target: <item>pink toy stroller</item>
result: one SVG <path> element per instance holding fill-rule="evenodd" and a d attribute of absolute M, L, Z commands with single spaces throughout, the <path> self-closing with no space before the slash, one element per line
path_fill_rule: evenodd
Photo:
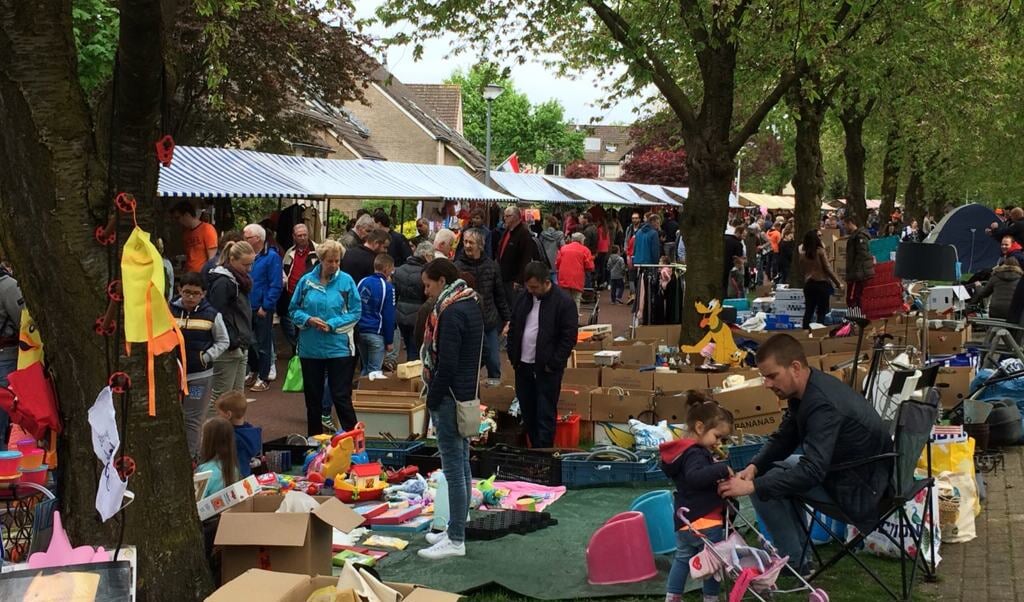
<path fill-rule="evenodd" d="M 808 602 L 829 602 L 829 597 L 823 589 L 816 588 L 788 564 L 788 557 L 780 556 L 777 550 L 758 530 L 739 514 L 738 510 L 731 502 L 724 530 L 727 536 L 717 544 L 708 540 L 706 535 L 693 527 L 685 516 L 688 508 L 680 508 L 677 513 L 682 522 L 699 538 L 704 542 L 704 550 L 690 559 L 690 576 L 695 579 L 712 578 L 723 580 L 727 578 L 734 582 L 728 597 L 729 602 L 740 602 L 748 592 L 758 601 L 765 602 L 778 593 L 797 593 L 803 591 L 809 592 Z M 762 549 L 749 546 L 732 525 L 732 516 L 756 533 Z M 776 582 L 782 570 L 789 570 L 800 582 L 802 586 L 789 590 L 779 590 Z"/>

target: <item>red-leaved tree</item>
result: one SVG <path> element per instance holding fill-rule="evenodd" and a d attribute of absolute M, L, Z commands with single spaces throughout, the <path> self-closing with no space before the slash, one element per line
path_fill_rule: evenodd
<path fill-rule="evenodd" d="M 565 177 L 575 179 L 587 178 L 592 179 L 598 178 L 599 172 L 598 165 L 580 160 L 570 163 L 565 170 Z"/>
<path fill-rule="evenodd" d="M 634 153 L 630 159 L 623 165 L 623 174 L 620 178 L 621 181 L 672 186 L 688 186 L 688 176 L 686 166 L 686 151 L 682 148 L 675 150 L 650 147 Z"/>

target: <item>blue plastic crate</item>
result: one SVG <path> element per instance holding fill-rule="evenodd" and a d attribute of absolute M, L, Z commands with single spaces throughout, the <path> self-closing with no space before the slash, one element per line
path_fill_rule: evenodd
<path fill-rule="evenodd" d="M 579 488 L 606 485 L 611 485 L 646 482 L 660 480 L 658 476 L 665 477 L 656 461 L 635 462 L 594 460 L 571 460 L 562 459 L 562 484 L 568 488 Z"/>
<path fill-rule="evenodd" d="M 728 446 L 728 462 L 731 468 L 737 472 L 746 468 L 764 445 L 764 442 Z"/>
<path fill-rule="evenodd" d="M 401 468 L 407 465 L 406 459 L 408 454 L 415 451 L 424 446 L 424 441 L 395 441 L 379 439 L 369 439 L 366 443 L 366 451 L 370 461 L 376 461 L 388 467 Z"/>
<path fill-rule="evenodd" d="M 723 301 L 722 304 L 724 306 L 734 307 L 738 311 L 749 311 L 750 307 L 749 300 L 745 298 L 728 298 Z"/>

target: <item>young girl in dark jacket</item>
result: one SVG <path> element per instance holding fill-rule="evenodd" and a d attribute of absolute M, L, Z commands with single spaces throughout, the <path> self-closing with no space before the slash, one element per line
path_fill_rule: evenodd
<path fill-rule="evenodd" d="M 731 434 L 733 423 L 733 414 L 699 392 L 691 391 L 687 393 L 687 409 L 686 418 L 687 434 L 684 438 L 662 444 L 660 450 L 663 472 L 672 479 L 676 487 L 674 508 L 676 512 L 683 507 L 687 508 L 686 518 L 695 528 L 708 536 L 712 542 L 722 541 L 724 533 L 724 518 L 723 503 L 717 492 L 718 483 L 733 475 L 727 463 L 716 461 L 712 450 Z M 684 525 L 678 516 L 674 516 L 676 529 L 677 546 L 667 585 L 666 602 L 680 602 L 689 571 L 689 560 L 703 549 L 704 543 Z M 707 578 L 703 585 L 703 598 L 705 602 L 717 601 L 720 587 L 718 580 Z"/>

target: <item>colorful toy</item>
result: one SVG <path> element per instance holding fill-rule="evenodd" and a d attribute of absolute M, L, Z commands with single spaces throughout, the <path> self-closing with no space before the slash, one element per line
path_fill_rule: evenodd
<path fill-rule="evenodd" d="M 385 498 L 391 501 L 403 500 L 413 502 L 421 502 L 427 490 L 427 481 L 417 473 L 413 478 L 398 485 L 394 485 L 387 487 L 384 491 Z"/>
<path fill-rule="evenodd" d="M 344 479 L 335 479 L 334 484 L 335 496 L 343 502 L 363 501 L 381 499 L 388 482 L 383 478 L 382 467 L 377 461 L 366 464 L 352 466 Z M 351 441 L 345 438 L 342 442 L 344 446 L 344 441 Z"/>
<path fill-rule="evenodd" d="M 342 438 L 325 450 L 321 466 L 318 473 L 326 478 L 336 479 L 338 475 L 342 475 L 348 472 L 352 465 L 351 461 L 353 452 L 354 442 L 353 438 Z"/>
<path fill-rule="evenodd" d="M 487 479 L 478 482 L 476 488 L 482 495 L 482 503 L 487 506 L 493 508 L 500 507 L 502 499 L 510 494 L 510 490 L 506 489 L 501 489 L 495 488 L 493 484 L 497 475 L 493 475 Z"/>
<path fill-rule="evenodd" d="M 94 548 L 90 546 L 81 546 L 72 548 L 66 533 L 62 526 L 60 511 L 54 511 L 51 540 L 46 552 L 37 552 L 29 556 L 28 565 L 30 569 L 37 569 L 53 567 L 58 567 L 96 562 L 103 562 L 109 560 L 110 554 L 105 551 L 103 547 Z"/>
<path fill-rule="evenodd" d="M 389 484 L 393 485 L 401 483 L 407 480 L 418 476 L 419 470 L 417 466 L 409 465 L 401 469 L 396 470 L 386 469 L 387 480 Z"/>
<path fill-rule="evenodd" d="M 733 338 L 732 332 L 728 325 L 722 322 L 719 316 L 723 307 L 718 299 L 712 299 L 708 306 L 703 305 L 700 301 L 695 302 L 695 308 L 704 317 L 700 322 L 700 327 L 709 329 L 704 337 L 697 343 L 693 345 L 682 345 L 681 351 L 688 354 L 695 353 L 701 353 L 708 344 L 714 343 L 714 348 L 711 352 L 711 359 L 717 364 L 731 364 L 734 360 L 734 355 L 738 350 Z"/>

